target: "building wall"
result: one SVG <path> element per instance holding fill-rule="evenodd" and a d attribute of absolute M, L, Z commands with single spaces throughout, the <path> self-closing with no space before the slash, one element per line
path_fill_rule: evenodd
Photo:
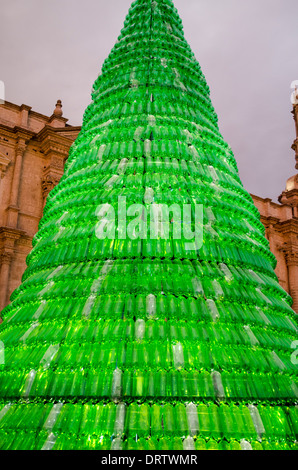
<path fill-rule="evenodd" d="M 293 191 L 286 190 L 279 199 L 287 204 L 278 204 L 274 203 L 269 199 L 263 199 L 253 195 L 255 204 L 261 215 L 261 220 L 266 230 L 266 236 L 269 241 L 271 250 L 277 259 L 277 264 L 276 273 L 279 279 L 281 286 L 292 296 L 294 303 L 293 308 L 298 314 L 298 226 L 297 207 L 293 201 L 289 201 L 293 195 Z M 298 183 L 297 188 L 294 192 L 298 195 Z M 298 182 L 298 174 L 297 177 L 297 184 Z"/>
<path fill-rule="evenodd" d="M 81 128 L 69 126 L 66 119 L 62 115 L 61 105 L 59 101 L 54 111 L 50 117 L 32 111 L 30 107 L 24 105 L 20 106 L 6 102 L 0 108 L 0 311 L 8 304 L 11 293 L 20 285 L 22 275 L 26 267 L 26 258 L 32 247 L 32 239 L 38 229 L 38 225 L 41 218 L 46 198 L 49 192 L 58 182 L 63 174 L 64 164 L 69 152 L 70 146 L 77 136 Z"/>
<path fill-rule="evenodd" d="M 58 100 L 54 113 L 49 117 L 35 112 L 26 105 L 19 106 L 7 102 L 0 106 L 0 312 L 8 304 L 11 293 L 20 285 L 23 272 L 26 268 L 26 258 L 32 247 L 32 239 L 38 229 L 38 225 L 43 213 L 43 209 L 48 193 L 60 181 L 70 146 L 79 133 L 80 128 L 70 126 L 62 115 L 61 104 Z M 292 295 L 294 302 L 293 307 L 298 314 L 298 174 L 287 181 L 286 191 L 280 196 L 280 204 L 252 195 L 255 204 L 261 215 L 261 220 L 265 227 L 271 250 L 277 258 L 276 273 L 283 288 Z"/>

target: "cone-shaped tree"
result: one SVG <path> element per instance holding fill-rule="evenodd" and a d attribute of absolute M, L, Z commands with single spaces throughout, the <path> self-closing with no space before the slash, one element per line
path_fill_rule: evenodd
<path fill-rule="evenodd" d="M 91 104 L 86 111 L 81 132 L 71 150 L 63 178 L 50 194 L 21 285 L 12 295 L 12 302 L 4 311 L 0 333 L 5 359 L 0 369 L 0 449 L 249 449 L 294 448 L 298 425 L 296 404 L 298 399 L 296 356 L 292 347 L 297 337 L 297 324 L 290 297 L 279 285 L 274 270 L 276 261 L 269 248 L 259 214 L 241 183 L 233 153 L 220 134 L 205 78 L 184 36 L 181 21 L 171 0 L 137 0 L 131 7 L 120 37 L 94 85 Z M 198 234 L 192 242 L 189 231 Z M 152 229 L 153 222 L 158 222 L 158 231 Z"/>

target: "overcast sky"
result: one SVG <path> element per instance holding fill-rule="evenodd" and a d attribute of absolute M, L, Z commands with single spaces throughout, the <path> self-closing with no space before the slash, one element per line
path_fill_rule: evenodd
<path fill-rule="evenodd" d="M 291 113 L 292 106 L 290 100 L 292 81 L 298 80 L 298 1 L 293 0 L 174 0 L 183 21 L 185 35 L 200 64 L 209 84 L 213 104 L 218 115 L 221 133 L 234 151 L 243 183 L 249 192 L 276 200 L 285 187 L 286 180 L 295 173 L 295 158 L 291 146 L 296 134 Z M 4 81 L 6 88 L 6 100 L 20 105 L 24 103 L 41 113 L 51 115 L 57 99 L 62 99 L 64 115 L 72 125 L 81 125 L 83 113 L 90 101 L 91 89 L 105 59 L 116 41 L 131 3 L 126 0 L 0 0 L 0 80 Z"/>

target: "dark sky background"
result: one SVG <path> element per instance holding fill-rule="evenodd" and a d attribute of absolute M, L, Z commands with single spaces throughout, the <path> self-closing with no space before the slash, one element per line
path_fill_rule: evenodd
<path fill-rule="evenodd" d="M 286 180 L 295 173 L 294 152 L 290 149 L 296 134 L 292 118 L 290 97 L 292 81 L 298 80 L 298 30 L 297 26 L 298 0 L 174 0 L 183 21 L 185 35 L 201 66 L 211 90 L 211 98 L 218 116 L 221 133 L 233 149 L 243 183 L 249 192 L 275 200 L 285 188 Z M 0 80 L 4 81 L 6 88 L 6 100 L 20 105 L 24 103 L 32 107 L 35 111 L 48 115 L 52 113 L 57 99 L 62 99 L 64 115 L 72 125 L 81 125 L 83 113 L 90 101 L 91 89 L 104 61 L 116 41 L 131 3 L 126 0 L 0 0 L 1 27 L 0 32 Z"/>

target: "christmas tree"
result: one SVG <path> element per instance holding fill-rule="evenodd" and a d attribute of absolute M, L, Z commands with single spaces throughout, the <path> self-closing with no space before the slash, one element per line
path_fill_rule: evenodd
<path fill-rule="evenodd" d="M 298 411 L 297 365 L 292 347 L 297 337 L 297 322 L 289 296 L 279 285 L 275 271 L 276 261 L 270 250 L 258 212 L 240 180 L 233 152 L 221 136 L 206 80 L 184 36 L 181 20 L 171 0 L 137 0 L 131 7 L 120 36 L 94 85 L 91 103 L 86 110 L 81 131 L 69 154 L 64 176 L 49 196 L 20 287 L 12 295 L 10 305 L 4 310 L 0 333 L 3 360 L 0 366 L 0 449 L 99 449 L 104 450 L 297 449 Z"/>

